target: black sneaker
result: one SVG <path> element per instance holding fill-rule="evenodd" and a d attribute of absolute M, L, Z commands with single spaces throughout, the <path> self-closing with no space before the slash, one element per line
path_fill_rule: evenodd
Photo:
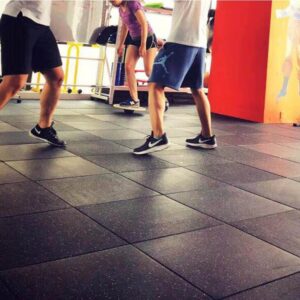
<path fill-rule="evenodd" d="M 154 138 L 152 134 L 151 134 L 143 145 L 139 147 L 134 149 L 133 152 L 136 155 L 142 155 L 165 149 L 170 146 L 166 135 L 165 133 L 161 138 L 158 139 Z"/>
<path fill-rule="evenodd" d="M 126 107 L 138 108 L 140 107 L 140 103 L 139 99 L 138 101 L 136 101 L 132 99 L 127 99 L 129 100 L 124 101 L 118 104 L 121 105 L 119 106 Z"/>
<path fill-rule="evenodd" d="M 38 124 L 30 131 L 30 135 L 41 140 L 48 142 L 48 143 L 57 147 L 62 147 L 66 146 L 66 142 L 58 138 L 56 130 L 53 127 L 54 123 L 52 122 L 51 126 L 47 128 L 41 128 Z"/>
<path fill-rule="evenodd" d="M 211 137 L 207 138 L 203 137 L 201 133 L 194 138 L 186 139 L 186 145 L 193 147 L 207 149 L 213 149 L 217 147 L 217 143 L 215 135 Z"/>

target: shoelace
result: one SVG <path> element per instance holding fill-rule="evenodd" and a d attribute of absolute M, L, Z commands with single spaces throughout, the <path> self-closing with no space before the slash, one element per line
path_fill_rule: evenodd
<path fill-rule="evenodd" d="M 146 135 L 145 138 L 147 142 L 152 138 L 153 138 L 153 137 L 152 133 L 151 135 Z"/>
<path fill-rule="evenodd" d="M 57 139 L 56 131 L 51 127 L 49 131 L 49 135 L 54 138 Z"/>
<path fill-rule="evenodd" d="M 53 120 L 50 127 L 50 131 L 54 133 L 55 137 L 57 136 L 57 133 L 53 126 L 55 125 L 55 123 Z"/>

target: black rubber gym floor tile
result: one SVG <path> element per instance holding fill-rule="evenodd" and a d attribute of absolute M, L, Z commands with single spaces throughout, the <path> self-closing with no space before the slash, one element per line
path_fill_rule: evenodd
<path fill-rule="evenodd" d="M 75 299 L 89 299 L 93 300 L 106 299 L 134 300 L 145 299 L 162 299 L 167 300 L 174 299 L 191 300 L 189 299 L 206 300 L 210 299 L 198 290 L 163 267 L 136 249 L 131 246 L 126 246 L 99 252 L 61 260 L 9 271 L 2 273 L 1 276 L 22 300 Z"/>
<path fill-rule="evenodd" d="M 280 127 L 280 125 L 275 127 L 264 124 L 255 124 L 260 131 L 266 133 L 273 133 L 277 134 L 281 136 L 289 137 L 295 139 L 300 139 L 300 133 L 299 128 L 295 128 L 290 125 L 289 127 L 285 128 Z"/>
<path fill-rule="evenodd" d="M 178 203 L 164 196 L 157 196 L 159 197 L 137 199 L 131 200 L 114 202 L 79 208 L 86 214 L 118 235 L 131 243 L 189 231 L 200 229 L 212 226 L 220 225 L 221 223 L 194 210 Z"/>
<path fill-rule="evenodd" d="M 126 177 L 131 179 L 151 189 L 159 192 L 164 194 L 177 192 L 194 190 L 220 187 L 220 183 L 214 180 L 207 177 L 185 169 L 183 168 L 170 168 L 168 169 L 162 169 L 142 171 L 121 173 Z"/>
<path fill-rule="evenodd" d="M 300 177 L 296 177 L 291 179 L 295 180 L 294 181 L 300 182 Z"/>
<path fill-rule="evenodd" d="M 200 126 L 200 122 L 195 120 L 194 121 L 192 120 L 166 120 L 164 125 L 167 132 L 168 132 L 168 129 L 175 128 L 191 127 L 195 127 L 196 132 L 198 127 L 198 131 L 202 130 L 201 129 Z"/>
<path fill-rule="evenodd" d="M 64 123 L 77 122 L 93 122 L 94 120 L 94 119 L 87 116 L 81 115 L 55 115 L 53 119 Z"/>
<path fill-rule="evenodd" d="M 165 266 L 175 272 L 213 297 L 218 299 L 238 292 L 294 273 L 300 270 L 300 258 L 279 249 L 245 233 L 226 225 L 223 225 L 197 231 L 173 236 L 145 242 L 137 244 L 137 247 Z"/>
<path fill-rule="evenodd" d="M 275 133 L 266 133 L 252 134 L 249 136 L 253 137 L 257 137 L 264 140 L 262 143 L 275 143 L 280 145 L 281 144 L 284 146 L 290 146 L 290 144 L 299 142 L 299 140 L 297 139 L 292 138 L 276 134 L 276 130 Z"/>
<path fill-rule="evenodd" d="M 0 208 L 0 217 L 5 217 L 31 213 L 62 209 L 68 207 L 69 205 L 39 185 L 35 183 L 31 182 L 21 182 L 23 183 L 5 184 L 0 186 L 0 193 L 1 197 Z"/>
<path fill-rule="evenodd" d="M 167 162 L 163 160 L 157 158 L 153 156 L 141 156 L 139 157 L 135 156 L 131 153 L 120 153 L 118 154 L 109 154 L 97 156 L 89 156 L 85 158 L 98 165 L 112 171 L 117 172 L 125 172 L 146 170 L 153 169 L 157 169 L 177 167 L 175 165 Z"/>
<path fill-rule="evenodd" d="M 7 162 L 7 164 L 25 176 L 34 180 L 55 179 L 59 178 L 72 177 L 84 176 L 111 173 L 109 170 L 100 167 L 86 160 L 79 157 L 69 157 L 65 158 L 46 159 L 36 160 L 31 160 L 19 161 Z"/>
<path fill-rule="evenodd" d="M 285 177 L 291 178 L 295 177 L 300 176 L 300 163 L 298 163 L 290 161 L 276 157 L 268 157 L 270 158 L 263 159 L 259 159 L 247 162 L 247 165 L 263 170 L 267 171 L 274 174 Z"/>
<path fill-rule="evenodd" d="M 263 137 L 259 137 L 257 134 L 256 136 L 249 134 L 234 134 L 236 135 L 218 136 L 217 135 L 218 141 L 221 141 L 231 145 L 251 145 L 260 144 L 266 142 L 265 138 Z"/>
<path fill-rule="evenodd" d="M 7 132 L 5 132 L 0 133 L 0 145 L 11 145 L 22 144 L 26 144 L 45 143 L 42 141 L 37 139 L 30 136 L 28 132 L 13 132 L 15 133 Z"/>
<path fill-rule="evenodd" d="M 298 150 L 285 146 L 279 145 L 272 143 L 264 143 L 266 144 L 248 145 L 243 147 L 260 152 L 278 157 L 285 158 L 294 157 L 298 157 L 300 161 L 300 154 Z"/>
<path fill-rule="evenodd" d="M 59 138 L 65 140 L 67 143 L 67 145 L 74 142 L 79 142 L 96 141 L 100 139 L 98 137 L 87 132 L 85 131 L 77 130 L 75 131 L 62 131 L 58 132 L 58 134 Z"/>
<path fill-rule="evenodd" d="M 300 211 L 295 210 L 293 211 L 285 212 L 274 215 L 262 217 L 250 220 L 243 221 L 235 223 L 240 229 L 283 249 L 300 257 L 300 234 L 299 230 L 300 226 Z"/>
<path fill-rule="evenodd" d="M 163 160 L 182 166 L 197 165 L 198 167 L 205 166 L 209 166 L 213 164 L 224 164 L 230 162 L 230 161 L 224 159 L 216 156 L 211 155 L 207 152 L 196 149 L 192 149 L 184 148 L 186 149 L 169 152 L 162 151 L 154 153 L 153 156 L 155 156 Z"/>
<path fill-rule="evenodd" d="M 219 141 L 219 137 L 224 136 L 233 136 L 234 134 L 230 132 L 219 129 L 213 127 L 213 134 L 216 135 L 218 141 Z M 189 132 L 189 136 L 187 137 L 194 137 L 200 133 L 200 132 L 199 128 L 191 127 L 189 128 L 185 128 L 185 130 Z"/>
<path fill-rule="evenodd" d="M 147 115 L 141 114 L 137 114 L 129 115 L 125 114 L 122 112 L 116 111 L 114 108 L 110 114 L 109 112 L 105 115 L 88 115 L 89 117 L 95 119 L 93 120 L 97 120 L 107 122 L 111 122 L 115 124 L 125 124 L 127 123 L 133 125 L 135 124 L 137 129 L 138 128 L 143 124 L 149 126 L 150 126 L 149 116 L 148 118 Z"/>
<path fill-rule="evenodd" d="M 223 187 L 198 191 L 193 191 L 174 194 L 170 194 L 167 196 L 208 215 L 229 223 L 241 220 L 249 219 L 291 210 L 291 208 L 277 203 L 256 195 L 247 192 L 228 185 Z"/>
<path fill-rule="evenodd" d="M 253 159 L 266 159 L 270 157 L 270 155 L 269 155 L 255 151 L 241 147 L 237 146 L 229 146 L 227 147 L 220 147 L 210 152 L 212 154 L 218 156 L 220 156 L 226 159 L 238 162 L 247 164 L 248 161 L 253 161 Z"/>
<path fill-rule="evenodd" d="M 98 140 L 92 141 L 88 141 L 84 143 L 76 142 L 78 143 L 72 143 L 67 146 L 67 150 L 77 155 L 82 156 L 100 155 L 103 154 L 122 153 L 126 153 L 130 152 L 130 149 L 126 147 L 122 146 L 111 141 L 105 140 L 101 140 L 99 137 Z"/>
<path fill-rule="evenodd" d="M 296 300 L 300 299 L 300 273 L 296 273 L 298 274 L 292 275 L 287 277 L 273 282 L 236 295 L 225 299 L 229 300 L 244 300 L 263 299 L 268 300 L 266 299 L 275 300 Z"/>
<path fill-rule="evenodd" d="M 79 100 L 81 101 L 75 100 L 68 100 L 66 101 L 60 101 L 59 104 L 58 108 L 63 109 L 76 109 L 85 108 L 83 109 L 89 108 L 93 108 L 106 107 L 108 107 L 98 101 L 84 100 Z M 38 103 L 37 101 L 33 101 L 30 103 L 28 103 L 28 106 L 31 106 L 36 107 Z M 23 102 L 24 104 L 28 101 L 24 102 L 26 101 Z"/>
<path fill-rule="evenodd" d="M 184 142 L 185 140 L 185 139 L 190 137 L 192 135 L 190 131 L 187 130 L 192 128 L 193 131 L 197 131 L 197 129 L 195 130 L 195 127 L 189 127 L 187 128 L 169 128 L 166 133 L 167 133 L 167 136 L 170 140 L 172 143 L 173 138 L 181 138 Z M 151 133 L 149 129 L 136 129 L 139 131 L 143 133 L 145 134 L 143 135 L 148 135 Z"/>
<path fill-rule="evenodd" d="M 106 230 L 95 222 L 74 209 L 64 209 L 64 210 L 21 216 L 0 219 L 0 233 L 1 237 L 0 244 L 0 270 L 35 264 L 39 263 L 101 250 L 116 247 L 124 244 L 124 242 L 114 235 Z"/>
<path fill-rule="evenodd" d="M 12 295 L 0 280 L 0 299 L 7 300 L 16 300 L 15 296 Z"/>
<path fill-rule="evenodd" d="M 76 113 L 87 115 L 100 115 L 110 113 L 112 110 L 111 106 L 98 106 L 100 107 L 90 108 L 73 108 L 72 111 Z"/>
<path fill-rule="evenodd" d="M 118 129 L 112 130 L 110 129 L 106 130 L 102 129 L 104 130 L 96 130 L 90 131 L 88 132 L 96 136 L 100 137 L 104 139 L 112 140 L 133 139 L 141 139 L 145 137 L 145 135 L 136 131 L 128 129 Z"/>
<path fill-rule="evenodd" d="M 0 123 L 0 133 L 17 132 L 21 130 L 7 123 L 1 122 Z"/>
<path fill-rule="evenodd" d="M 146 135 L 143 139 L 139 139 L 121 140 L 114 140 L 115 143 L 122 145 L 131 149 L 130 151 L 135 148 L 139 147 L 140 146 L 146 142 Z M 165 148 L 164 152 L 171 150 L 185 149 L 186 148 L 182 146 L 177 144 L 173 143 L 173 138 L 170 142 L 170 146 L 166 149 Z"/>
<path fill-rule="evenodd" d="M 77 130 L 90 130 L 109 129 L 119 129 L 123 128 L 119 126 L 108 122 L 105 122 L 97 120 L 91 119 L 91 121 L 87 122 L 65 122 L 64 124 L 71 126 Z"/>
<path fill-rule="evenodd" d="M 28 109 L 26 109 L 23 107 L 22 106 L 10 105 L 9 107 L 7 106 L 6 105 L 5 109 L 2 109 L 0 115 L 0 119 L 1 121 L 2 117 L 11 116 L 22 116 L 35 114 Z"/>
<path fill-rule="evenodd" d="M 253 168 L 252 167 L 233 162 L 229 163 L 223 164 L 217 164 L 198 166 L 187 166 L 186 168 L 190 170 L 194 171 L 207 176 L 230 184 L 237 185 L 244 183 L 247 183 L 263 181 L 279 179 L 280 177 L 274 174 Z"/>
<path fill-rule="evenodd" d="M 74 110 L 66 109 L 56 108 L 54 114 L 54 116 L 61 115 L 78 115 L 80 114 L 73 111 Z M 28 108 L 29 111 L 38 115 L 40 112 L 40 108 Z"/>
<path fill-rule="evenodd" d="M 166 132 L 167 135 L 169 139 L 177 138 L 181 138 L 184 140 L 192 135 L 191 131 L 194 132 L 198 132 L 199 135 L 199 128 L 197 127 L 185 127 L 183 128 L 169 128 Z M 149 128 L 137 128 L 134 130 L 136 130 L 144 134 L 145 135 L 149 135 L 151 132 L 151 128 L 149 131 Z M 194 137 L 196 135 L 195 133 Z"/>
<path fill-rule="evenodd" d="M 241 124 L 239 125 L 234 119 L 234 121 L 231 119 L 228 124 L 221 123 L 221 124 L 218 122 L 213 122 L 213 126 L 218 129 L 229 132 L 232 134 L 239 135 L 241 135 L 246 134 L 244 135 L 252 134 L 261 133 L 260 129 L 258 129 L 254 127 Z"/>
<path fill-rule="evenodd" d="M 243 189 L 267 198 L 295 208 L 300 209 L 300 183 L 293 180 L 285 179 L 277 179 L 279 180 L 266 181 L 262 182 L 242 184 L 241 187 Z"/>
<path fill-rule="evenodd" d="M 296 149 L 300 150 L 300 141 L 298 141 L 295 143 L 284 144 L 284 146 L 285 146 Z"/>
<path fill-rule="evenodd" d="M 2 184 L 9 183 L 13 183 L 27 181 L 28 179 L 23 176 L 19 173 L 5 164 L 0 162 L 0 185 Z"/>
<path fill-rule="evenodd" d="M 54 147 L 45 143 L 41 144 L 37 144 L 17 145 L 10 145 L 0 146 L 0 160 L 5 161 L 10 161 L 30 159 L 56 158 L 59 157 L 69 157 L 75 155 L 61 148 Z"/>
<path fill-rule="evenodd" d="M 20 122 L 10 121 L 9 124 L 17 128 L 22 131 L 26 131 L 27 132 L 31 130 L 35 125 L 36 124 L 31 121 L 27 122 Z M 78 130 L 61 122 L 55 122 L 54 128 L 57 130 L 59 135 L 60 135 L 61 131 L 69 131 Z"/>
<path fill-rule="evenodd" d="M 157 193 L 119 175 L 115 174 L 103 174 L 105 175 L 90 176 L 74 178 L 59 179 L 55 180 L 41 181 L 40 183 L 49 190 L 72 205 L 77 206 L 92 204 L 102 203 L 120 200 L 124 200 L 157 195 Z"/>
<path fill-rule="evenodd" d="M 31 112 L 26 114 L 25 112 L 21 115 L 12 113 L 11 115 L 6 115 L 1 112 L 0 116 L 0 120 L 7 123 L 12 125 L 12 122 L 31 122 L 33 127 L 35 126 L 39 119 L 39 114 L 34 114 Z"/>

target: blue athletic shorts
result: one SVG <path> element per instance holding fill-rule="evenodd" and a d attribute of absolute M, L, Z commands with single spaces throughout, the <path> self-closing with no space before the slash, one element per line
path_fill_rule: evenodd
<path fill-rule="evenodd" d="M 162 49 L 161 49 L 156 57 L 153 67 L 152 73 L 149 79 L 149 82 L 154 82 L 164 87 L 168 87 L 177 90 L 181 87 L 188 87 L 194 89 L 199 89 L 203 87 L 203 80 L 205 68 L 205 61 L 206 49 L 202 48 L 183 45 L 175 43 L 166 43 Z"/>

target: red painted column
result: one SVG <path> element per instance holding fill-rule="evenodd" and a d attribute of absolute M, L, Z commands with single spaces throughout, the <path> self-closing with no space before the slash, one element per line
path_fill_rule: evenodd
<path fill-rule="evenodd" d="M 209 95 L 213 112 L 225 115 L 258 122 L 264 122 L 265 99 L 266 91 L 268 62 L 269 44 L 272 4 L 272 0 L 262 1 L 237 1 L 219 0 L 216 12 L 214 35 L 212 66 L 209 84 Z"/>

